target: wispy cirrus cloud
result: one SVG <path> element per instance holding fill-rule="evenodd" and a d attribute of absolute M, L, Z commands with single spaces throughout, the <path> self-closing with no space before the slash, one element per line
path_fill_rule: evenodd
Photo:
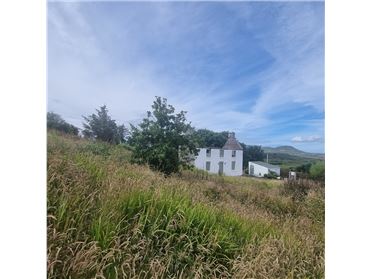
<path fill-rule="evenodd" d="M 96 3 L 49 3 L 48 12 L 48 108 L 61 114 L 64 118 L 77 126 L 81 126 L 81 115 L 91 114 L 99 105 L 106 104 L 116 120 L 126 123 L 137 123 L 150 107 L 155 95 L 166 97 L 177 109 L 188 111 L 188 118 L 196 127 L 217 130 L 234 130 L 241 141 L 252 144 L 280 145 L 289 143 L 291 138 L 299 134 L 324 134 L 324 3 L 134 3 L 122 2 Z M 307 150 L 322 151 L 324 145 L 320 142 L 308 142 Z"/>

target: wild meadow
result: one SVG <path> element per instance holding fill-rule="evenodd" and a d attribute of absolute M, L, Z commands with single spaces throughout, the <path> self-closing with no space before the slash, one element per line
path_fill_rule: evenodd
<path fill-rule="evenodd" d="M 310 182 L 305 185 L 289 184 L 282 181 L 241 177 L 229 177 L 208 175 L 200 171 L 188 170 L 169 176 L 150 170 L 147 166 L 132 164 L 130 147 L 90 141 L 50 131 L 48 135 L 47 158 L 47 254 L 48 258 L 47 267 L 48 278 L 263 278 L 324 278 L 324 186 Z"/>

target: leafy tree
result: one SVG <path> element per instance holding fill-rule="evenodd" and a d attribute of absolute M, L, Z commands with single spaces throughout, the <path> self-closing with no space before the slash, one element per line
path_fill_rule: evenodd
<path fill-rule="evenodd" d="M 147 116 L 138 127 L 131 125 L 132 131 L 129 143 L 134 147 L 133 158 L 136 163 L 147 163 L 151 168 L 162 172 L 168 175 L 179 170 L 180 166 L 187 165 L 193 157 L 192 154 L 196 155 L 197 150 L 192 137 L 192 129 L 190 123 L 186 123 L 185 110 L 175 114 L 175 108 L 167 103 L 167 99 L 156 97 L 152 106 L 153 112 L 148 111 Z"/>
<path fill-rule="evenodd" d="M 195 131 L 194 130 L 193 137 L 199 148 L 200 147 L 209 147 L 222 148 L 225 143 L 226 143 L 228 136 L 228 132 L 226 131 L 220 132 L 216 132 L 206 129 L 199 129 Z"/>
<path fill-rule="evenodd" d="M 107 142 L 114 144 L 118 144 L 125 141 L 125 136 L 127 131 L 124 125 L 117 125 L 115 120 L 112 120 L 108 114 L 108 110 L 105 105 L 100 107 L 100 109 L 96 109 L 97 113 L 86 117 L 84 115 L 83 117 L 86 122 L 87 123 L 83 123 L 84 130 L 83 131 L 83 135 L 88 138 L 99 140 Z"/>
<path fill-rule="evenodd" d="M 78 128 L 68 123 L 59 115 L 53 112 L 48 112 L 47 115 L 47 128 L 49 129 L 53 129 L 69 134 L 78 135 Z"/>
<path fill-rule="evenodd" d="M 312 165 L 310 168 L 309 174 L 310 178 L 321 181 L 324 181 L 325 179 L 325 164 L 323 160 L 322 162 L 318 162 Z"/>
<path fill-rule="evenodd" d="M 248 168 L 248 162 L 251 161 L 263 161 L 265 156 L 264 152 L 261 147 L 262 146 L 252 145 L 247 145 L 243 143 L 240 143 L 243 148 L 243 166 L 244 168 Z"/>

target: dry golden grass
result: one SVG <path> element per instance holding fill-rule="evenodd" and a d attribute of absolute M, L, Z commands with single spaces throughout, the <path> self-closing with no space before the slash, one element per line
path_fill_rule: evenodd
<path fill-rule="evenodd" d="M 324 187 L 311 187 L 307 196 L 301 201 L 294 199 L 283 191 L 284 187 L 280 181 L 259 180 L 243 177 L 236 178 L 212 176 L 204 177 L 199 173 L 186 171 L 181 174 L 166 178 L 144 166 L 129 164 L 130 151 L 125 147 L 89 142 L 77 138 L 64 136 L 51 132 L 48 136 L 48 258 L 47 269 L 49 278 L 324 278 Z"/>

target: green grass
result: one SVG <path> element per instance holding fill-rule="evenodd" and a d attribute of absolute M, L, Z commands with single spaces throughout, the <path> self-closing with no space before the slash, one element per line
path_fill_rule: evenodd
<path fill-rule="evenodd" d="M 75 137 L 61 135 L 55 132 L 48 132 L 48 278 L 324 278 L 324 191 L 312 191 L 303 202 L 295 202 L 289 197 L 281 194 L 282 182 L 244 177 L 230 177 L 208 176 L 202 173 L 186 171 L 178 175 L 167 177 L 152 171 L 148 167 L 130 164 L 130 148 L 125 146 L 113 146 L 103 143 L 86 141 Z"/>

